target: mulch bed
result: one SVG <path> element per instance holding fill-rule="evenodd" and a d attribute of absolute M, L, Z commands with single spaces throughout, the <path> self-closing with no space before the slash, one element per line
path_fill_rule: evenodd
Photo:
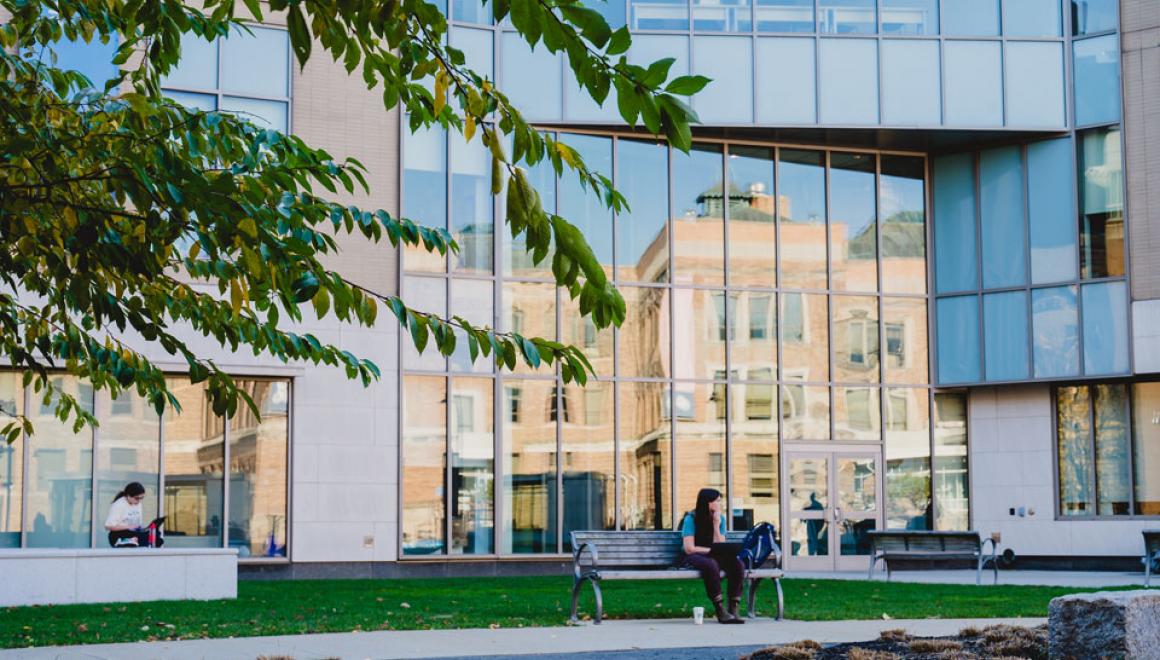
<path fill-rule="evenodd" d="M 954 637 L 912 637 L 901 629 L 884 631 L 878 640 L 866 642 L 824 646 L 812 640 L 805 640 L 760 650 L 743 657 L 742 660 L 940 660 L 1010 659 L 1047 660 L 1047 627 L 1027 628 L 997 624 L 982 629 L 966 628 Z"/>

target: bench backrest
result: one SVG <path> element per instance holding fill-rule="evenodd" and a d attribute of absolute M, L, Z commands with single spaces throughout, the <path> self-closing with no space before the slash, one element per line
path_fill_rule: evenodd
<path fill-rule="evenodd" d="M 1160 529 L 1154 530 L 1145 530 L 1142 532 L 1144 539 L 1146 552 L 1148 555 L 1152 555 L 1160 551 Z"/>
<path fill-rule="evenodd" d="M 869 534 L 874 552 L 899 553 L 958 554 L 978 554 L 981 550 L 981 538 L 977 532 L 890 531 L 870 531 Z"/>
<path fill-rule="evenodd" d="M 683 551 L 683 540 L 679 531 L 658 530 L 616 531 L 571 531 L 573 549 L 585 544 L 596 547 L 599 566 L 605 568 L 614 567 L 667 568 L 677 564 Z M 726 532 L 726 541 L 738 543 L 743 542 L 748 532 L 740 530 Z M 581 567 L 592 566 L 592 553 L 586 550 L 580 554 L 579 563 Z M 775 566 L 778 560 L 772 558 L 766 565 Z"/>

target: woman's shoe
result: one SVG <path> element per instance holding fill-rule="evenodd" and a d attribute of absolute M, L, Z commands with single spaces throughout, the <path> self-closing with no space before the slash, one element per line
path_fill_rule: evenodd
<path fill-rule="evenodd" d="M 732 598 L 729 600 L 728 613 L 735 618 L 741 619 L 739 613 L 739 608 L 740 598 Z"/>
<path fill-rule="evenodd" d="M 738 618 L 727 611 L 720 600 L 715 600 L 713 604 L 718 622 L 724 624 L 745 624 L 744 620 Z"/>

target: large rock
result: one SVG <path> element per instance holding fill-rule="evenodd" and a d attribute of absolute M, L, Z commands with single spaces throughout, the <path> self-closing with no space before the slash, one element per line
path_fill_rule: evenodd
<path fill-rule="evenodd" d="M 1064 596 L 1051 600 L 1049 607 L 1049 655 L 1054 659 L 1122 658 L 1141 659 L 1160 659 L 1160 590 L 1138 590 L 1133 591 L 1099 592 Z"/>

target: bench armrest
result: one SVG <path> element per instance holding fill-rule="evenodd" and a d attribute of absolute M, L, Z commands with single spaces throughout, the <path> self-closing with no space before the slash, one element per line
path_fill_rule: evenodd
<path fill-rule="evenodd" d="M 598 571 L 598 560 L 599 560 L 597 547 L 591 543 L 581 543 L 575 547 L 573 555 L 574 562 L 573 567 L 574 574 L 576 581 L 582 578 L 580 559 L 584 551 L 587 549 L 591 556 L 591 566 L 593 571 Z"/>
<path fill-rule="evenodd" d="M 997 562 L 997 544 L 993 538 L 988 537 L 988 538 L 983 539 L 980 545 L 980 559 L 981 565 L 985 565 L 986 561 Z M 988 544 L 990 544 L 990 552 L 988 555 L 986 551 Z"/>

